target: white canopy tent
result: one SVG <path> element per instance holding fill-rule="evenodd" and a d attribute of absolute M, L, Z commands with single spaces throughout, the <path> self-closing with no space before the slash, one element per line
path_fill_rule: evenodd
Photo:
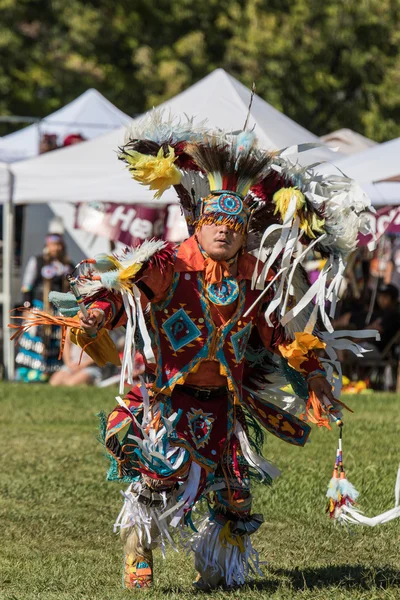
<path fill-rule="evenodd" d="M 121 163 L 116 159 L 116 150 L 124 139 L 125 129 L 121 128 L 89 142 L 60 150 L 26 161 L 15 164 L 12 169 L 15 177 L 14 204 L 52 202 L 112 201 L 121 203 L 144 202 L 152 200 L 153 194 L 130 179 Z M 218 69 L 182 93 L 160 106 L 178 116 L 194 115 L 198 121 L 207 119 L 209 125 L 230 131 L 242 128 L 246 118 L 251 92 L 222 69 Z M 264 147 L 273 150 L 305 142 L 320 143 L 320 139 L 275 109 L 259 97 L 255 95 L 248 127 L 254 128 Z M 327 147 L 321 147 L 306 153 L 301 159 L 307 162 L 337 160 L 340 156 Z M 167 202 L 176 201 L 176 194 L 169 189 L 162 198 Z M 0 201 L 6 201 L 8 193 L 0 190 Z"/>
<path fill-rule="evenodd" d="M 390 178 L 400 175 L 400 137 L 377 145 L 358 153 L 340 160 L 336 163 L 341 168 L 345 165 L 348 175 L 354 178 L 360 183 L 374 183 L 381 182 Z"/>
<path fill-rule="evenodd" d="M 391 181 L 386 182 L 381 182 L 365 184 L 362 184 L 362 187 L 371 200 L 374 207 L 379 207 L 391 205 L 393 206 L 400 205 L 400 181 L 395 182 Z"/>
<path fill-rule="evenodd" d="M 116 107 L 95 89 L 89 89 L 70 103 L 46 117 L 36 124 L 24 128 L 0 139 L 0 160 L 9 163 L 38 156 L 40 136 L 45 133 L 57 134 L 58 142 L 61 146 L 66 135 L 77 133 L 89 140 L 127 124 L 132 119 Z M 95 237 L 74 228 L 73 210 L 67 205 L 60 206 L 59 210 L 53 211 L 43 203 L 33 211 L 28 205 L 25 212 L 24 227 L 28 229 L 24 233 L 24 244 L 25 254 L 30 255 L 31 251 L 40 243 L 47 232 L 47 226 L 53 212 L 63 217 L 67 238 L 70 244 L 74 242 L 75 254 L 80 251 L 84 254 L 89 252 L 89 246 L 92 252 L 102 252 L 107 244 L 105 239 Z M 41 172 L 41 177 L 46 177 Z"/>
<path fill-rule="evenodd" d="M 130 117 L 118 109 L 95 89 L 89 89 L 69 104 L 36 123 L 0 139 L 0 159 L 3 163 L 0 168 L 0 193 L 6 196 L 1 200 L 7 203 L 3 215 L 3 288 L 0 297 L 3 304 L 3 326 L 5 327 L 11 305 L 12 291 L 12 277 L 14 226 L 14 216 L 9 203 L 13 201 L 13 181 L 15 181 L 12 163 L 37 156 L 39 152 L 39 144 L 41 136 L 46 133 L 57 135 L 58 143 L 61 145 L 66 135 L 77 132 L 87 139 L 92 139 L 130 122 Z M 68 205 L 60 205 L 66 227 L 77 247 L 85 248 L 90 240 L 90 236 L 85 232 L 73 229 L 73 219 Z M 35 222 L 38 227 L 46 228 L 50 211 L 45 205 L 38 207 L 35 216 Z M 93 252 L 104 250 L 104 239 L 93 237 Z M 25 221 L 29 224 L 32 216 L 28 206 Z M 5 354 L 8 341 L 3 328 L 3 337 L 5 337 Z M 25 238 L 29 243 L 34 236 L 30 235 Z M 29 233 L 33 232 L 30 227 Z M 40 222 L 44 219 L 45 223 Z"/>
<path fill-rule="evenodd" d="M 371 199 L 372 203 L 376 206 L 400 204 L 400 181 L 393 181 L 400 176 L 400 137 L 396 139 L 380 144 L 374 146 L 361 152 L 341 159 L 335 162 L 335 166 L 348 176 L 354 179 L 360 184 Z M 331 166 L 327 165 L 320 169 L 326 172 L 334 173 L 335 169 Z"/>
<path fill-rule="evenodd" d="M 54 210 L 57 203 L 71 203 L 97 201 L 124 203 L 128 204 L 151 202 L 153 194 L 131 179 L 123 164 L 117 160 L 116 151 L 124 139 L 125 128 L 122 127 L 95 140 L 59 150 L 28 160 L 13 164 L 8 170 L 9 185 L 0 186 L 0 201 L 6 204 L 4 224 L 12 228 L 12 205 L 17 204 L 48 203 Z M 192 87 L 160 106 L 176 116 L 194 115 L 198 121 L 206 119 L 209 125 L 228 131 L 239 130 L 244 126 L 250 99 L 250 91 L 222 69 L 218 69 Z M 265 148 L 273 150 L 303 143 L 321 143 L 317 137 L 275 109 L 259 97 L 254 96 L 248 127 L 254 129 Z M 299 157 L 307 163 L 336 160 L 339 156 L 327 147 L 321 146 Z M 12 255 L 12 235 L 9 231 L 5 233 L 5 258 Z M 175 190 L 167 190 L 161 201 L 169 204 L 176 202 Z M 10 293 L 10 288 L 4 283 L 4 297 Z M 12 302 L 8 296 L 8 306 Z M 9 360 L 5 369 L 11 364 Z"/>
<path fill-rule="evenodd" d="M 40 121 L 1 138 L 0 143 L 0 161 L 9 163 L 34 157 L 38 155 L 40 138 L 42 134 L 53 134 L 57 136 L 59 145 L 62 145 L 63 140 L 68 134 L 75 133 L 81 134 L 84 138 L 89 140 L 97 137 L 129 122 L 130 117 L 117 108 L 95 89 L 89 89 L 70 103 Z"/>
<path fill-rule="evenodd" d="M 342 154 L 349 155 L 353 155 L 376 145 L 378 143 L 348 128 L 343 128 L 324 135 L 320 139 L 331 147 L 337 147 Z"/>

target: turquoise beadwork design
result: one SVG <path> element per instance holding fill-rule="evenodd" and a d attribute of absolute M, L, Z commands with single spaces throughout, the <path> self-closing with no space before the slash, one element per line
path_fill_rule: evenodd
<path fill-rule="evenodd" d="M 219 210 L 228 214 L 236 215 L 240 213 L 243 209 L 243 202 L 238 196 L 230 194 L 221 194 L 218 199 L 218 206 Z"/>
<path fill-rule="evenodd" d="M 163 323 L 162 327 L 174 351 L 177 351 L 194 340 L 201 335 L 201 331 L 195 324 L 185 311 L 183 307 Z"/>
<path fill-rule="evenodd" d="M 236 333 L 232 335 L 231 340 L 235 356 L 236 362 L 238 363 L 242 361 L 245 355 L 246 351 L 247 344 L 251 333 L 252 327 L 252 323 L 250 322 L 242 329 Z"/>
<path fill-rule="evenodd" d="M 228 277 L 223 279 L 221 283 L 211 284 L 207 286 L 207 292 L 208 298 L 213 304 L 218 305 L 228 305 L 234 302 L 238 298 L 239 292 L 239 287 L 236 279 L 232 277 Z"/>

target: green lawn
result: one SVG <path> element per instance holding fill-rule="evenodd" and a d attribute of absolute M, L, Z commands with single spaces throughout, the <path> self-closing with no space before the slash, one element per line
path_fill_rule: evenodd
<path fill-rule="evenodd" d="M 0 470 L 0 600 L 115 600 L 142 593 L 149 599 L 180 599 L 211 596 L 192 592 L 191 583 L 195 575 L 190 557 L 171 551 L 164 562 L 158 553 L 156 559 L 156 584 L 150 592 L 128 592 L 121 589 L 121 549 L 119 539 L 112 533 L 112 524 L 121 506 L 120 484 L 105 482 L 106 460 L 96 439 L 97 425 L 96 413 L 101 409 L 112 410 L 113 390 L 57 389 L 35 385 L 0 384 L 1 449 Z M 400 598 L 400 520 L 375 528 L 356 528 L 351 533 L 342 528 L 335 528 L 324 513 L 326 488 L 330 478 L 336 448 L 337 432 L 313 431 L 312 442 L 304 449 L 294 448 L 269 436 L 266 455 L 282 469 L 283 473 L 272 489 L 257 487 L 255 491 L 255 512 L 264 512 L 266 522 L 255 536 L 255 544 L 265 562 L 265 577 L 239 591 L 213 593 L 214 598 L 248 599 L 264 598 L 285 599 L 361 599 Z M 349 478 L 360 491 L 360 506 L 370 517 L 394 505 L 393 491 L 400 454 L 400 399 L 392 395 L 376 395 L 346 398 L 355 410 L 355 415 L 347 416 L 344 434 L 344 452 Z"/>

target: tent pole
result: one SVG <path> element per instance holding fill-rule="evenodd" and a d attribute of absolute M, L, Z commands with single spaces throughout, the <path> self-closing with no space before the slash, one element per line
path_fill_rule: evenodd
<path fill-rule="evenodd" d="M 15 216 L 15 211 L 13 202 L 14 182 L 14 175 L 10 168 L 11 167 L 7 167 L 8 175 L 8 200 L 3 206 L 3 306 L 3 350 L 4 356 L 5 376 L 7 380 L 13 380 L 15 372 L 14 357 L 14 344 L 10 339 L 10 331 L 8 328 L 10 313 L 13 307 L 13 283 Z"/>

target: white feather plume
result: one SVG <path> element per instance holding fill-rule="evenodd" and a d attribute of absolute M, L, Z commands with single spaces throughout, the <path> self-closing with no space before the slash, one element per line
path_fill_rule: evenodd
<path fill-rule="evenodd" d="M 153 239 L 145 240 L 141 245 L 135 248 L 126 248 L 121 254 L 115 254 L 115 257 L 119 262 L 123 268 L 126 268 L 133 264 L 138 263 L 142 264 L 149 260 L 155 254 L 168 246 L 168 242 L 164 240 Z"/>
<path fill-rule="evenodd" d="M 374 210 L 371 205 L 371 201 L 359 185 L 353 180 L 343 175 L 334 175 L 320 174 L 315 171 L 317 164 L 304 167 L 278 155 L 273 161 L 272 168 L 278 172 L 294 185 L 302 191 L 313 208 L 319 212 L 323 211 L 325 222 L 324 228 L 327 234 L 320 245 L 330 250 L 333 254 L 345 257 L 356 248 L 359 233 L 368 233 L 368 213 Z"/>
<path fill-rule="evenodd" d="M 118 254 L 114 254 L 114 257 L 121 267 L 122 270 L 134 264 L 143 264 L 149 260 L 156 254 L 168 246 L 168 242 L 163 240 L 151 239 L 145 241 L 139 246 L 135 248 L 127 248 Z M 94 269 L 91 270 L 91 275 L 100 280 L 82 279 L 78 280 L 79 291 L 83 297 L 90 297 L 102 290 L 119 290 L 117 279 L 119 271 L 116 267 L 105 272 L 101 272 Z"/>
<path fill-rule="evenodd" d="M 125 138 L 126 143 L 135 139 L 150 140 L 160 144 L 166 143 L 175 144 L 179 142 L 191 140 L 194 141 L 202 139 L 207 132 L 206 123 L 206 119 L 195 124 L 195 118 L 186 116 L 186 120 L 173 115 L 170 110 L 166 115 L 165 109 L 154 108 L 150 111 L 141 119 L 137 123 L 135 120 L 127 130 Z"/>

